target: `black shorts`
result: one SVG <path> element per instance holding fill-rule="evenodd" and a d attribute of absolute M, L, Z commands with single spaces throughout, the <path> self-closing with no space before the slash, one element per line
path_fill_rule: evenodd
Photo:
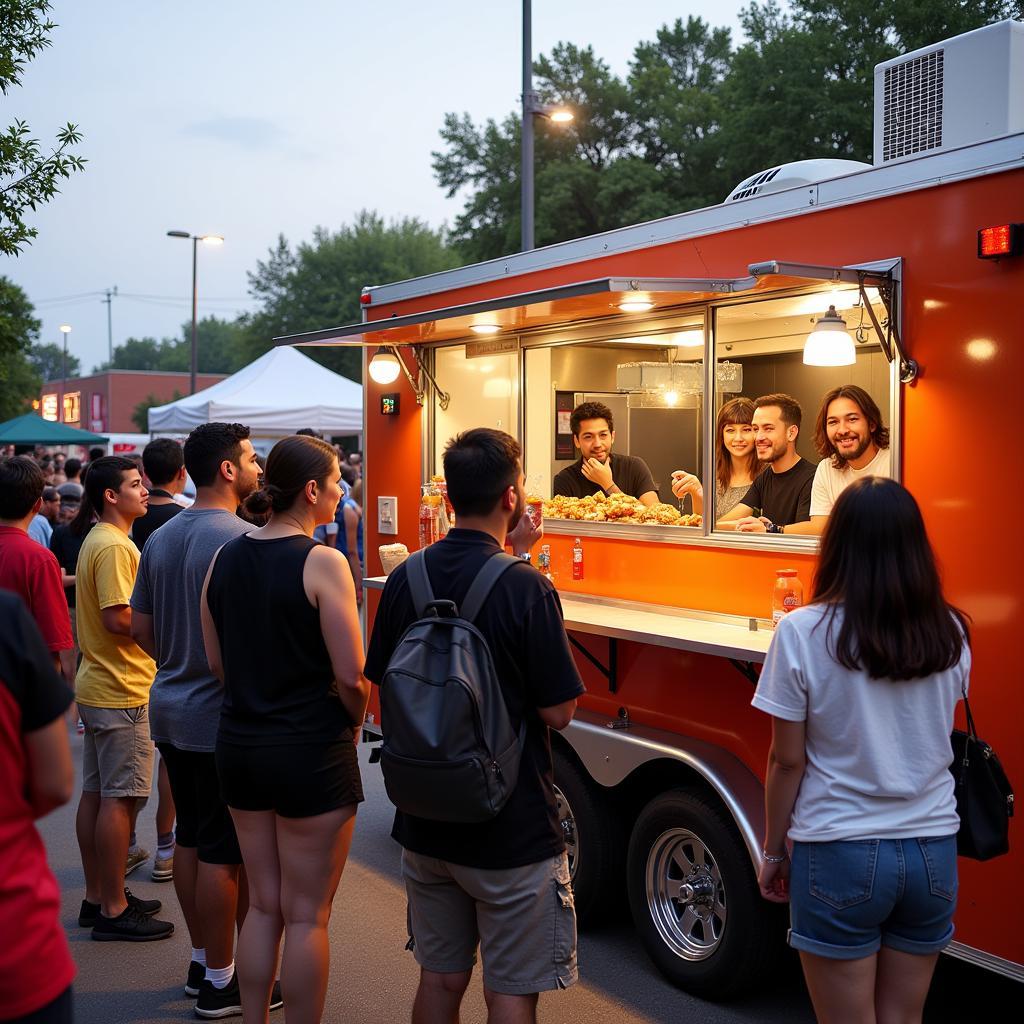
<path fill-rule="evenodd" d="M 176 842 L 183 847 L 196 849 L 198 859 L 207 864 L 230 865 L 241 864 L 242 858 L 232 819 L 222 796 L 214 753 L 183 750 L 168 743 L 160 742 L 157 747 L 166 765 L 176 810 Z"/>
<path fill-rule="evenodd" d="M 237 745 L 217 740 L 216 760 L 223 798 L 232 809 L 251 811 L 274 811 L 283 817 L 296 818 L 312 817 L 364 800 L 354 740 L 349 739 L 326 743 L 249 746 Z"/>
<path fill-rule="evenodd" d="M 53 1000 L 39 1009 L 21 1017 L 10 1019 L 8 1024 L 72 1024 L 73 1018 L 73 999 L 72 986 L 69 985 L 64 991 Z"/>

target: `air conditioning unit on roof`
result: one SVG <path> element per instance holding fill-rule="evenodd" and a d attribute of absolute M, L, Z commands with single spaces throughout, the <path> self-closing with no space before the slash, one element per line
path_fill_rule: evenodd
<path fill-rule="evenodd" d="M 876 166 L 1024 132 L 1024 23 L 1006 20 L 911 52 L 874 67 L 874 162 Z"/>

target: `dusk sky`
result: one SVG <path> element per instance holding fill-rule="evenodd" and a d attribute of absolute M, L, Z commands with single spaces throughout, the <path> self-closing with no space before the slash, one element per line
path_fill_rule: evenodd
<path fill-rule="evenodd" d="M 416 216 L 438 227 L 461 209 L 459 198 L 448 200 L 433 179 L 430 163 L 446 111 L 467 112 L 478 122 L 517 109 L 521 71 L 521 6 L 518 0 L 440 0 L 379 0 L 372 4 L 303 0 L 287 5 L 265 0 L 179 0 L 175 4 L 117 0 L 56 0 L 52 46 L 29 65 L 22 86 L 3 99 L 3 125 L 25 118 L 38 139 L 51 140 L 60 124 L 73 120 L 83 131 L 86 169 L 64 184 L 63 193 L 29 219 L 40 235 L 17 259 L 0 258 L 0 272 L 25 288 L 43 322 L 42 341 L 60 342 L 59 324 L 71 324 L 70 347 L 87 371 L 107 356 L 107 321 L 101 291 L 116 284 L 120 294 L 113 301 L 113 344 L 132 336 L 176 336 L 191 313 L 191 243 L 165 237 L 168 229 L 224 234 L 226 244 L 199 251 L 199 313 L 230 318 L 251 307 L 246 276 L 282 232 L 293 243 L 308 239 L 317 224 L 335 230 L 364 207 L 391 217 Z M 579 0 L 534 0 L 534 56 L 563 41 L 590 46 L 623 75 L 638 41 L 653 39 L 659 26 L 692 13 L 738 33 L 739 2 L 635 0 L 625 5 Z"/>

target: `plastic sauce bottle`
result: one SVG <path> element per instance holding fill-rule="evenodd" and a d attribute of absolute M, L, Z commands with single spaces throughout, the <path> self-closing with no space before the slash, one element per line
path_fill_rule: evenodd
<path fill-rule="evenodd" d="M 787 614 L 803 604 L 803 587 L 795 569 L 781 569 L 776 571 L 776 578 L 772 594 L 772 620 L 773 628 Z"/>
<path fill-rule="evenodd" d="M 551 571 L 551 560 L 550 545 L 543 544 L 537 562 L 537 568 L 540 573 L 545 576 L 548 580 L 553 582 L 553 577 Z"/>
<path fill-rule="evenodd" d="M 574 581 L 580 581 L 584 579 L 584 561 L 583 548 L 581 539 L 577 537 L 574 541 L 572 563 L 572 577 Z"/>

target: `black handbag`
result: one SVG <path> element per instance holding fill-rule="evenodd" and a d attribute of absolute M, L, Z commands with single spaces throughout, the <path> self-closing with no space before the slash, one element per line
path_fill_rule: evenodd
<path fill-rule="evenodd" d="M 958 855 L 981 861 L 987 860 L 1007 853 L 1009 849 L 1009 819 L 1013 816 L 1014 802 L 1013 788 L 994 750 L 978 737 L 965 688 L 963 693 L 968 731 L 953 730 L 951 737 L 953 757 L 950 770 L 953 775 L 957 810 L 960 820 L 957 842 Z"/>

